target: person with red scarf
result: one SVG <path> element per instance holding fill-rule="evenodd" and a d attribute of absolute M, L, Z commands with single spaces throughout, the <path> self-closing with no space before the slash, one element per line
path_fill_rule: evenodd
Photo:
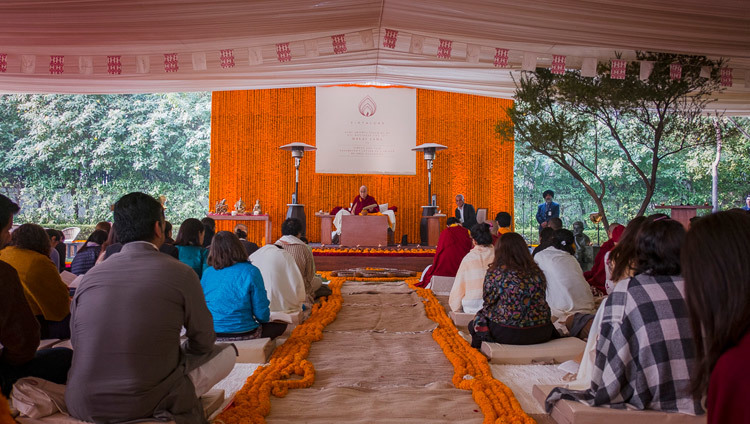
<path fill-rule="evenodd" d="M 594 260 L 594 264 L 591 270 L 584 273 L 584 277 L 589 284 L 597 289 L 602 293 L 606 293 L 605 284 L 606 277 L 605 272 L 605 265 L 604 260 L 606 253 L 613 249 L 624 231 L 625 227 L 617 223 L 613 223 L 608 227 L 609 240 L 602 244 Z"/>
<path fill-rule="evenodd" d="M 432 265 L 426 269 L 420 282 L 416 285 L 420 287 L 426 287 L 430 282 L 433 275 L 442 276 L 455 277 L 462 260 L 472 248 L 473 244 L 468 230 L 461 225 L 458 219 L 451 217 L 447 220 L 448 227 L 441 232 Z"/>

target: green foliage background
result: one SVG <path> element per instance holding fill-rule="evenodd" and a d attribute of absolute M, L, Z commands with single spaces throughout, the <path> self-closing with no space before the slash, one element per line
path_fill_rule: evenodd
<path fill-rule="evenodd" d="M 209 170 L 211 93 L 185 93 L 130 95 L 3 95 L 0 104 L 0 191 L 23 206 L 16 222 L 35 222 L 53 226 L 91 224 L 103 220 L 111 221 L 110 207 L 121 195 L 134 191 L 143 191 L 156 197 L 162 194 L 167 196 L 167 219 L 178 225 L 186 218 L 203 216 L 207 210 Z"/>

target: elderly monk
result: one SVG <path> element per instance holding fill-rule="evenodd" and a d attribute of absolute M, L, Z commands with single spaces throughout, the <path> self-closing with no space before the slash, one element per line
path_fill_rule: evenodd
<path fill-rule="evenodd" d="M 367 187 L 363 185 L 359 190 L 359 195 L 357 195 L 351 203 L 351 207 L 350 210 L 342 209 L 337 212 L 333 222 L 336 230 L 332 232 L 332 239 L 337 239 L 341 232 L 342 217 L 345 215 L 367 215 L 368 213 L 379 212 L 377 201 L 373 197 L 369 195 Z"/>

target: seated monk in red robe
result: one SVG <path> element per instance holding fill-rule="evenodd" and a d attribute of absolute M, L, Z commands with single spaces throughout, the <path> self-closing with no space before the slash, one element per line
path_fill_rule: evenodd
<path fill-rule="evenodd" d="M 462 226 L 457 218 L 451 217 L 447 221 L 448 227 L 441 232 L 432 265 L 425 271 L 420 282 L 416 285 L 420 287 L 426 287 L 430 282 L 433 275 L 442 276 L 455 277 L 462 260 L 473 247 L 471 238 L 468 230 Z"/>
<path fill-rule="evenodd" d="M 351 214 L 354 215 L 366 215 L 370 213 L 379 213 L 379 206 L 376 200 L 372 196 L 368 195 L 368 190 L 366 186 L 361 186 L 359 190 L 359 195 L 356 196 L 352 202 L 350 210 L 342 209 L 336 212 L 333 222 L 336 229 L 332 233 L 332 239 L 336 240 L 341 233 L 342 216 Z M 335 240 L 334 243 L 338 243 Z"/>

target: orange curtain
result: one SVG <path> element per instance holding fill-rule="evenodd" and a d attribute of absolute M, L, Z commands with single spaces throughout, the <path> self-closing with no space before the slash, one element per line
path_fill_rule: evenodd
<path fill-rule="evenodd" d="M 226 198 L 230 210 L 240 196 L 251 210 L 256 199 L 260 199 L 263 211 L 270 215 L 273 225 L 273 241 L 281 235 L 280 226 L 283 221 L 294 190 L 294 165 L 290 153 L 277 148 L 294 141 L 315 145 L 315 87 L 298 88 L 213 92 L 212 101 L 210 189 L 209 199 L 211 210 L 217 201 Z M 417 89 L 417 144 L 436 143 L 446 145 L 448 149 L 437 153 L 433 169 L 433 194 L 437 195 L 438 208 L 451 217 L 455 209 L 454 196 L 460 193 L 476 208 L 488 208 L 488 219 L 501 211 L 513 212 L 513 183 L 514 147 L 511 141 L 499 139 L 494 130 L 495 125 L 513 100 Z M 397 243 L 405 233 L 411 243 L 419 243 L 419 223 L 423 205 L 428 205 L 426 164 L 421 153 L 415 153 L 417 174 L 413 176 L 347 175 L 319 174 L 315 172 L 315 152 L 306 152 L 300 167 L 299 203 L 305 205 L 307 237 L 311 242 L 320 242 L 320 224 L 314 213 L 320 211 L 329 212 L 334 206 L 348 206 L 362 184 L 368 186 L 370 194 L 379 202 L 398 207 L 395 239 Z M 260 242 L 264 236 L 260 222 L 248 222 L 250 240 Z M 234 223 L 230 221 L 217 221 L 217 230 L 230 230 Z"/>

